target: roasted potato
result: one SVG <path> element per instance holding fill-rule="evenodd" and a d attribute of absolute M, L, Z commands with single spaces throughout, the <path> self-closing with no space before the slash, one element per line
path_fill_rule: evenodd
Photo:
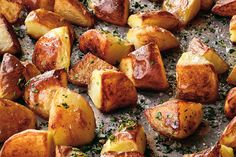
<path fill-rule="evenodd" d="M 218 77 L 213 64 L 200 55 L 198 54 L 194 54 L 190 52 L 186 52 L 188 53 L 183 53 L 177 64 L 176 69 L 177 89 L 177 93 L 176 91 L 177 98 L 192 101 L 204 103 L 209 103 L 214 102 L 217 100 L 218 96 Z"/>
<path fill-rule="evenodd" d="M 214 49 L 209 47 L 199 39 L 197 38 L 193 38 L 189 44 L 188 51 L 193 53 L 200 54 L 202 56 L 214 65 L 215 69 L 218 74 L 221 74 L 225 72 L 229 69 L 229 66 L 220 56 Z"/>
<path fill-rule="evenodd" d="M 95 126 L 96 128 L 94 113 L 92 109 L 86 100 L 80 95 L 68 89 L 64 88 L 60 88 L 54 95 L 51 106 L 49 122 L 49 132 L 52 133 L 56 145 L 65 145 L 74 146 L 83 145 L 87 144 L 91 142 L 95 136 Z"/>
<path fill-rule="evenodd" d="M 71 43 L 72 43 L 68 27 L 64 26 L 66 27 L 61 27 L 53 29 L 47 33 L 43 36 L 36 42 L 34 52 L 32 57 L 32 61 L 41 72 L 43 72 L 56 69 L 60 69 L 65 68 L 63 69 L 69 70 L 70 63 L 71 47 L 72 47 Z"/>
<path fill-rule="evenodd" d="M 69 146 L 56 146 L 56 156 L 54 157 L 87 157 L 87 155 L 79 150 L 78 148 L 74 148 Z"/>
<path fill-rule="evenodd" d="M 128 21 L 128 25 L 132 27 L 136 27 L 151 26 L 156 26 L 169 30 L 176 30 L 180 22 L 174 15 L 166 11 L 159 10 L 161 11 L 151 11 L 139 12 L 130 16 L 129 15 Z"/>
<path fill-rule="evenodd" d="M 138 152 L 134 151 L 129 151 L 131 152 L 108 152 L 101 155 L 101 157 L 144 157 L 144 155 Z"/>
<path fill-rule="evenodd" d="M 218 0 L 212 9 L 212 12 L 221 16 L 234 16 L 236 13 L 236 0 Z"/>
<path fill-rule="evenodd" d="M 92 27 L 94 24 L 94 20 L 92 15 L 87 10 L 80 1 L 76 0 L 55 0 L 54 11 L 62 16 L 67 20 L 74 24 L 85 27 Z"/>
<path fill-rule="evenodd" d="M 26 81 L 26 82 L 30 80 L 32 78 L 38 75 L 40 75 L 40 72 L 34 64 L 28 61 L 24 61 L 26 62 L 21 62 L 24 66 L 25 67 L 25 71 L 23 73 L 24 77 Z"/>
<path fill-rule="evenodd" d="M 130 6 L 129 0 L 102 0 L 104 1 L 96 0 L 91 0 L 89 3 L 90 9 L 91 7 L 96 17 L 104 21 L 117 25 L 124 26 L 126 25 L 129 14 L 129 4 Z"/>
<path fill-rule="evenodd" d="M 234 88 L 230 90 L 226 98 L 225 106 L 224 108 L 226 117 L 228 118 L 232 118 L 231 119 L 235 117 L 236 115 L 236 88 Z"/>
<path fill-rule="evenodd" d="M 97 108 L 103 112 L 109 112 L 119 108 L 121 108 L 129 106 L 133 106 L 137 104 L 137 93 L 135 88 L 132 82 L 124 73 L 113 70 L 94 70 L 90 79 L 90 82 L 88 86 L 88 94 Z"/>
<path fill-rule="evenodd" d="M 116 64 L 121 61 L 122 58 L 127 56 L 128 54 L 134 50 L 134 49 L 133 45 L 122 39 L 107 32 L 94 29 L 92 29 L 87 31 L 80 36 L 79 43 L 79 47 L 82 52 L 89 52 L 93 53 L 97 56 L 109 63 L 113 65 Z"/>
<path fill-rule="evenodd" d="M 29 35 L 33 38 L 38 39 L 45 34 L 51 30 L 58 27 L 66 26 L 70 29 L 70 33 L 72 37 L 74 36 L 74 32 L 72 27 L 70 23 L 67 22 L 64 18 L 57 14 L 53 12 L 42 9 L 36 9 L 38 10 L 31 11 L 28 15 L 25 20 L 25 24 L 27 33 Z"/>
<path fill-rule="evenodd" d="M 157 44 L 151 43 L 149 44 L 144 46 L 129 54 L 128 57 L 123 58 L 120 64 L 120 70 L 125 73 L 134 84 L 136 88 L 146 89 L 159 90 L 163 90 L 167 89 L 169 85 L 166 76 L 165 68 L 164 67 L 160 52 L 158 47 Z"/>
<path fill-rule="evenodd" d="M 0 99 L 0 128 L 1 132 L 0 137 L 0 142 L 4 142 L 6 140 L 11 136 L 16 133 L 20 132 L 27 129 L 34 129 L 36 125 L 36 118 L 33 112 L 22 105 L 16 103 L 6 99 Z"/>
<path fill-rule="evenodd" d="M 236 85 L 236 65 L 235 65 L 232 70 L 230 74 L 227 79 L 227 81 L 229 84 Z"/>
<path fill-rule="evenodd" d="M 54 4 L 55 0 L 14 0 L 21 4 L 27 7 L 27 9 L 31 10 L 35 10 L 40 8 L 43 9 L 53 11 L 54 7 Z"/>
<path fill-rule="evenodd" d="M 103 147 L 101 153 L 101 155 L 111 152 L 111 151 L 116 152 L 122 152 L 123 154 L 127 154 L 124 152 L 128 152 L 133 151 L 138 152 L 142 154 L 144 154 L 146 146 L 146 136 L 144 130 L 142 126 L 135 123 L 136 122 L 131 122 L 131 123 L 123 125 L 120 126 L 118 131 L 116 132 L 112 135 L 110 137 L 106 142 Z"/>
<path fill-rule="evenodd" d="M 211 9 L 214 3 L 214 1 L 212 0 L 201 0 L 201 10 L 203 10 L 207 11 Z"/>
<path fill-rule="evenodd" d="M 160 51 L 162 51 L 177 47 L 179 46 L 179 43 L 175 36 L 170 32 L 162 28 L 155 26 L 148 26 L 144 27 L 138 27 L 129 29 L 128 33 L 127 34 L 127 39 L 129 42 L 134 44 L 136 49 L 140 47 L 150 43 L 151 42 L 157 43 L 158 47 L 159 47 Z"/>
<path fill-rule="evenodd" d="M 49 115 L 49 111 L 51 107 L 51 102 L 56 90 L 60 87 L 67 87 L 67 76 L 66 71 L 61 69 L 62 70 L 53 70 L 37 76 L 29 80 L 25 85 L 24 99 L 27 104 L 31 110 L 32 110 L 41 117 L 45 119 L 48 119 Z"/>
<path fill-rule="evenodd" d="M 104 61 L 100 59 L 94 55 L 90 53 L 88 53 L 78 62 L 72 67 L 69 73 L 68 79 L 69 77 L 70 82 L 79 86 L 87 86 L 88 84 L 93 71 L 96 69 L 99 70 L 112 69 L 117 70 L 117 68 Z"/>
<path fill-rule="evenodd" d="M 178 17 L 182 25 L 186 25 L 188 23 L 196 16 L 199 11 L 201 6 L 201 2 L 202 0 L 168 0 L 164 0 L 163 5 L 163 10 L 167 11 L 173 14 Z"/>
<path fill-rule="evenodd" d="M 27 130 L 22 132 L 21 132 L 10 137 L 4 144 L 1 150 L 0 155 L 2 157 L 48 157 L 52 157 L 56 154 L 54 153 L 55 148 L 52 136 L 46 131 L 32 130 Z"/>
<path fill-rule="evenodd" d="M 6 53 L 15 54 L 21 52 L 21 47 L 16 35 L 13 30 L 13 29 L 6 19 L 5 18 L 5 17 L 0 14 L 0 35 L 1 33 L 0 42 L 0 55 L 2 55 Z"/>
<path fill-rule="evenodd" d="M 230 26 L 229 30 L 230 34 L 230 38 L 231 42 L 236 43 L 236 15 L 234 16 L 233 16 L 230 22 Z M 236 4 L 235 5 L 236 7 Z"/>
<path fill-rule="evenodd" d="M 166 102 L 162 104 L 145 110 L 145 115 L 148 121 L 153 128 L 153 129 L 157 131 L 163 135 L 176 139 L 183 139 L 189 136 L 194 133 L 194 132 L 198 127 L 202 121 L 203 115 L 202 105 L 200 103 L 188 102 L 181 100 L 175 99 Z"/>

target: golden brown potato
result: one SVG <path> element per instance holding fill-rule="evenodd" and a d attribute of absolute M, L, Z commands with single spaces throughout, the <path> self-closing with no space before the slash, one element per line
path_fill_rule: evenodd
<path fill-rule="evenodd" d="M 230 38 L 231 42 L 236 43 L 236 15 L 234 16 L 233 16 L 230 22 L 230 26 L 229 30 L 230 34 Z"/>
<path fill-rule="evenodd" d="M 68 27 L 60 27 L 51 30 L 43 36 L 36 42 L 34 52 L 32 57 L 32 61 L 41 72 L 43 72 L 56 69 L 60 69 L 64 68 L 69 71 L 70 62 L 71 48 L 71 43 L 72 43 Z"/>
<path fill-rule="evenodd" d="M 96 128 L 94 113 L 92 109 L 86 100 L 81 95 L 74 92 L 68 89 L 64 88 L 60 88 L 54 95 L 51 106 L 49 122 L 49 132 L 52 133 L 56 145 L 65 145 L 74 146 L 83 145 L 87 144 L 91 142 L 95 136 L 95 126 Z"/>
<path fill-rule="evenodd" d="M 88 84 L 93 71 L 96 69 L 99 70 L 112 69 L 117 70 L 117 68 L 104 61 L 100 59 L 94 55 L 90 53 L 89 53 L 85 55 L 77 64 L 73 66 L 69 73 L 69 79 L 72 83 L 77 85 L 80 86 L 87 86 Z"/>
<path fill-rule="evenodd" d="M 54 11 L 55 12 L 62 16 L 67 20 L 74 24 L 85 27 L 92 27 L 94 24 L 94 20 L 92 15 L 87 10 L 80 1 L 76 0 L 55 0 Z"/>
<path fill-rule="evenodd" d="M 176 68 L 177 90 L 177 98 L 192 101 L 204 103 L 209 103 L 214 102 L 217 100 L 218 96 L 218 77 L 213 64 L 200 55 L 198 54 L 194 54 L 190 52 L 186 52 L 188 53 L 183 53 L 177 64 Z"/>
<path fill-rule="evenodd" d="M 54 153 L 55 148 L 52 136 L 46 131 L 32 130 L 27 130 L 22 132 L 21 132 L 10 137 L 4 144 L 1 150 L 0 155 L 2 157 L 48 157 L 52 157 L 56 154 Z"/>
<path fill-rule="evenodd" d="M 56 146 L 56 156 L 54 157 L 87 157 L 87 155 L 79 150 L 78 148 L 74 148 L 69 146 Z"/>
<path fill-rule="evenodd" d="M 201 5 L 201 0 L 168 0 L 164 0 L 163 5 L 163 10 L 167 11 L 173 14 L 178 17 L 182 24 L 185 25 L 188 23 L 196 16 L 200 9 Z"/>
<path fill-rule="evenodd" d="M 21 52 L 21 47 L 16 35 L 15 34 L 11 26 L 5 18 L 5 17 L 0 14 L 0 35 L 1 33 L 0 40 L 0 55 L 3 55 L 4 53 L 17 54 L 17 53 Z"/>
<path fill-rule="evenodd" d="M 134 44 L 136 49 L 140 47 L 150 43 L 151 42 L 157 43 L 158 47 L 159 47 L 160 51 L 162 51 L 177 47 L 179 46 L 179 43 L 175 36 L 170 32 L 162 28 L 155 26 L 145 26 L 147 27 L 137 28 L 139 27 L 129 29 L 128 33 L 127 34 L 127 39 L 129 42 Z"/>
<path fill-rule="evenodd" d="M 236 65 L 235 65 L 232 70 L 230 74 L 227 79 L 227 81 L 229 84 L 236 85 Z"/>
<path fill-rule="evenodd" d="M 26 62 L 21 62 L 24 66 L 25 67 L 25 71 L 23 73 L 24 77 L 26 82 L 30 80 L 32 78 L 38 75 L 40 75 L 40 72 L 34 64 L 28 61 L 24 61 Z"/>
<path fill-rule="evenodd" d="M 218 0 L 212 9 L 212 12 L 221 16 L 234 16 L 236 13 L 236 0 Z"/>
<path fill-rule="evenodd" d="M 101 155 L 111 152 L 111 151 L 116 152 L 122 152 L 123 154 L 127 154 L 124 152 L 128 152 L 133 151 L 138 152 L 142 154 L 144 154 L 146 146 L 146 136 L 143 127 L 140 125 L 135 123 L 135 122 L 131 122 L 128 124 L 124 124 L 119 127 L 119 130 L 112 135 L 110 137 L 106 142 L 103 147 L 101 153 Z"/>
<path fill-rule="evenodd" d="M 157 44 L 151 43 L 145 46 L 144 46 L 129 54 L 128 57 L 123 58 L 120 64 L 120 70 L 125 73 L 134 84 L 136 88 L 146 89 L 159 90 L 163 90 L 167 89 L 169 85 L 166 76 L 165 68 L 164 67 L 160 52 L 158 47 Z"/>
<path fill-rule="evenodd" d="M 94 29 L 92 29 L 87 31 L 80 36 L 79 43 L 80 41 L 79 47 L 82 52 L 90 52 L 94 54 L 109 63 L 113 65 L 114 65 L 120 62 L 122 58 L 127 56 L 130 52 L 132 52 L 134 48 L 133 45 L 122 39 L 107 32 Z"/>
<path fill-rule="evenodd" d="M 194 53 L 198 54 L 202 56 L 214 65 L 215 69 L 218 74 L 221 74 L 225 72 L 229 69 L 229 66 L 221 57 L 214 49 L 209 47 L 198 38 L 193 38 L 189 44 L 188 51 Z"/>
<path fill-rule="evenodd" d="M 11 136 L 16 133 L 20 132 L 27 129 L 34 129 L 36 125 L 36 118 L 33 112 L 22 105 L 16 103 L 6 99 L 0 99 L 0 132 L 1 130 L 0 138 L 0 142 L 4 142 L 6 140 Z"/>
<path fill-rule="evenodd" d="M 151 26 L 156 26 L 169 30 L 175 30 L 177 29 L 180 22 L 174 15 L 166 11 L 165 11 L 159 10 L 161 11 L 151 11 L 139 12 L 130 16 L 129 15 L 128 21 L 128 25 L 132 27 L 136 27 Z"/>
<path fill-rule="evenodd" d="M 31 79 L 27 82 L 25 86 L 24 99 L 27 104 L 31 110 L 32 110 L 37 114 L 45 119 L 48 119 L 49 115 L 49 111 L 51 107 L 51 102 L 56 90 L 60 87 L 67 87 L 67 76 L 66 71 L 61 69 L 62 70 L 53 70 L 37 76 Z"/>
<path fill-rule="evenodd" d="M 234 118 L 236 115 L 236 88 L 232 88 L 229 92 L 226 98 L 225 106 L 224 108 L 226 117 L 229 118 Z"/>
<path fill-rule="evenodd" d="M 31 11 L 28 15 L 25 20 L 25 24 L 27 32 L 27 34 L 31 36 L 33 38 L 38 39 L 45 34 L 51 30 L 58 27 L 66 26 L 70 29 L 70 33 L 72 37 L 74 36 L 74 32 L 72 27 L 70 23 L 67 22 L 64 18 L 57 14 L 53 12 L 42 9 L 36 9 L 38 10 Z"/>
<path fill-rule="evenodd" d="M 131 151 L 129 152 L 108 152 L 101 155 L 101 157 L 143 157 L 145 156 L 140 153 L 135 151 Z"/>
<path fill-rule="evenodd" d="M 214 1 L 212 0 L 201 0 L 201 9 L 207 11 L 211 9 L 214 3 Z"/>
<path fill-rule="evenodd" d="M 88 94 L 97 108 L 103 112 L 109 112 L 119 108 L 121 108 L 129 106 L 133 106 L 137 104 L 137 93 L 135 88 L 132 82 L 124 73 L 113 70 L 94 70 L 90 79 L 90 82 L 88 86 Z"/>
<path fill-rule="evenodd" d="M 47 10 L 53 11 L 54 7 L 54 4 L 55 0 L 12 0 L 10 1 L 15 1 L 22 5 L 26 6 L 27 8 L 27 9 L 31 10 L 35 10 L 41 8 Z"/>
<path fill-rule="evenodd" d="M 129 14 L 129 4 L 130 6 L 129 0 L 102 0 L 104 1 L 96 0 L 91 0 L 89 4 L 90 8 L 92 8 L 93 12 L 94 12 L 96 17 L 104 21 L 117 25 L 124 26 L 126 25 Z"/>

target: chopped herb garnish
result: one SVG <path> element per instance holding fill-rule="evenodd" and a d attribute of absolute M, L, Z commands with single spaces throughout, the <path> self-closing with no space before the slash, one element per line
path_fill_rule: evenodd
<path fill-rule="evenodd" d="M 67 103 L 62 103 L 62 106 L 66 109 L 70 108 L 69 107 Z"/>
<path fill-rule="evenodd" d="M 161 120 L 162 118 L 162 113 L 161 112 L 157 112 L 156 117 L 156 119 Z"/>
<path fill-rule="evenodd" d="M 39 92 L 35 87 L 32 92 L 34 93 L 38 93 Z"/>

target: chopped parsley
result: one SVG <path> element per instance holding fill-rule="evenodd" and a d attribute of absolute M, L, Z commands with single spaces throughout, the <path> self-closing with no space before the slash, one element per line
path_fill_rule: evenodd
<path fill-rule="evenodd" d="M 155 118 L 159 120 L 163 119 L 162 118 L 162 113 L 161 112 L 157 112 L 156 117 Z"/>

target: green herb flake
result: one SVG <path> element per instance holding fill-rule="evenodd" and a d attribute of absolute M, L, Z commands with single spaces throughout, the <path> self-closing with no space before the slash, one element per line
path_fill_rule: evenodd
<path fill-rule="evenodd" d="M 157 112 L 156 117 L 156 119 L 161 120 L 162 118 L 162 113 L 161 112 Z"/>
<path fill-rule="evenodd" d="M 35 88 L 31 91 L 34 93 L 38 93 L 39 91 Z"/>
<path fill-rule="evenodd" d="M 62 106 L 66 109 L 70 108 L 69 107 L 67 103 L 62 103 Z"/>

